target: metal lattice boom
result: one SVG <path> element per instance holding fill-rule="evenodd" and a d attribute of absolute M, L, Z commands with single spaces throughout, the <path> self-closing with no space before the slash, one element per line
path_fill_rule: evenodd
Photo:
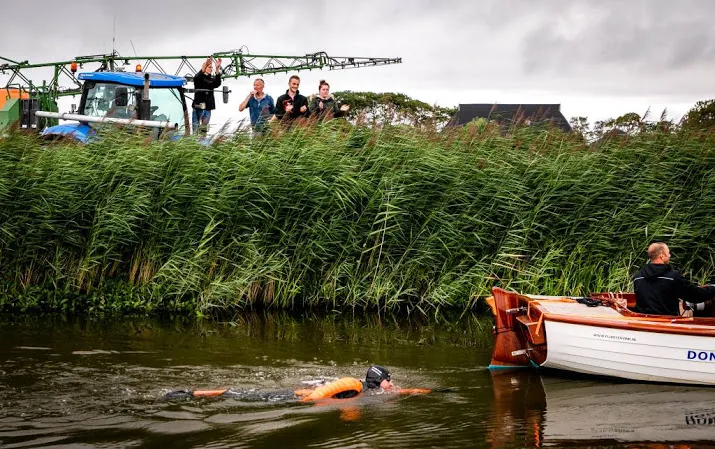
<path fill-rule="evenodd" d="M 191 79 L 206 59 L 207 55 L 193 56 L 143 56 L 125 57 L 116 52 L 109 54 L 79 56 L 70 60 L 35 64 L 24 61 L 20 62 L 0 57 L 0 74 L 9 75 L 9 80 L 5 83 L 5 87 L 18 87 L 27 90 L 31 93 L 55 98 L 62 96 L 80 94 L 82 85 L 70 68 L 74 64 L 84 71 L 109 71 L 122 70 L 136 62 L 140 63 L 143 71 L 157 71 L 165 74 L 169 74 L 161 64 L 165 62 L 179 63 L 173 74 Z M 402 58 L 342 57 L 331 57 L 325 51 L 298 56 L 254 55 L 240 51 L 217 52 L 210 56 L 223 59 L 222 77 L 227 78 L 293 72 L 304 70 L 339 70 L 402 63 Z M 33 83 L 23 72 L 32 69 L 53 67 L 54 72 L 51 79 L 40 84 Z"/>

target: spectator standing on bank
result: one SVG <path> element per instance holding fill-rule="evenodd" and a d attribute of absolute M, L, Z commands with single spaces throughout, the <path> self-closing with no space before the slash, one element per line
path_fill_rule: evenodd
<path fill-rule="evenodd" d="M 297 118 L 302 117 L 306 117 L 309 115 L 307 98 L 299 93 L 300 79 L 297 75 L 292 75 L 289 80 L 289 87 L 286 93 L 277 98 L 275 108 L 275 117 L 280 121 L 287 122 L 291 122 Z"/>
<path fill-rule="evenodd" d="M 275 112 L 275 104 L 273 98 L 264 92 L 265 82 L 259 78 L 253 82 L 253 89 L 239 106 L 239 111 L 242 112 L 247 108 L 249 109 L 250 121 L 254 133 L 262 133 L 271 117 Z"/>
<path fill-rule="evenodd" d="M 204 135 L 207 133 L 211 115 L 211 111 L 215 109 L 214 89 L 218 88 L 222 84 L 221 73 L 221 59 L 214 60 L 210 55 L 203 64 L 201 70 L 197 72 L 193 79 L 195 91 L 192 106 L 192 128 L 194 133 L 200 133 Z"/>
<path fill-rule="evenodd" d="M 316 116 L 321 119 L 328 119 L 336 117 L 341 117 L 346 115 L 350 105 L 344 105 L 338 106 L 338 103 L 330 93 L 330 86 L 325 80 L 321 80 L 319 84 L 319 92 L 317 96 L 311 96 L 311 99 L 309 103 L 309 111 L 311 116 Z"/>

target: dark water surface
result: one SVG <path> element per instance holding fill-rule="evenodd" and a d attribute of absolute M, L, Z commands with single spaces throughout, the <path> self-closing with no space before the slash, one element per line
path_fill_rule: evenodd
<path fill-rule="evenodd" d="M 0 321 L 0 448 L 39 447 L 113 447 L 300 448 L 402 448 L 425 447 L 450 448 L 475 447 L 514 448 L 550 446 L 615 447 L 715 447 L 715 389 L 626 383 L 600 379 L 542 375 L 526 371 L 491 374 L 487 369 L 491 351 L 491 318 L 470 318 L 458 325 L 416 325 L 372 320 L 309 318 L 295 319 L 279 315 L 249 316 L 234 324 L 211 323 L 187 324 L 133 320 L 71 322 L 49 318 Z M 363 376 L 370 362 L 390 367 L 395 383 L 404 387 L 448 388 L 452 390 L 417 396 L 374 395 L 313 405 L 294 401 L 240 401 L 231 397 L 163 402 L 165 392 L 180 389 L 246 388 L 267 391 L 302 387 L 301 382 L 326 377 Z"/>

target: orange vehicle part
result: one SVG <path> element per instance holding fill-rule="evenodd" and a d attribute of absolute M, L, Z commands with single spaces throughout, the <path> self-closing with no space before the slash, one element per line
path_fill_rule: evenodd
<path fill-rule="evenodd" d="M 29 94 L 27 91 L 21 90 L 17 88 L 2 88 L 0 91 L 0 109 L 2 109 L 8 99 L 29 99 Z"/>

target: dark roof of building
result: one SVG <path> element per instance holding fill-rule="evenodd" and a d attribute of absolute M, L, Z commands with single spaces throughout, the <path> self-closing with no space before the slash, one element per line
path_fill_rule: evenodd
<path fill-rule="evenodd" d="M 526 124 L 533 124 L 550 122 L 565 132 L 571 132 L 571 127 L 566 119 L 560 111 L 560 104 L 459 104 L 457 112 L 447 124 L 447 126 L 462 126 L 470 122 L 475 119 L 482 118 L 495 121 L 501 125 Z"/>

